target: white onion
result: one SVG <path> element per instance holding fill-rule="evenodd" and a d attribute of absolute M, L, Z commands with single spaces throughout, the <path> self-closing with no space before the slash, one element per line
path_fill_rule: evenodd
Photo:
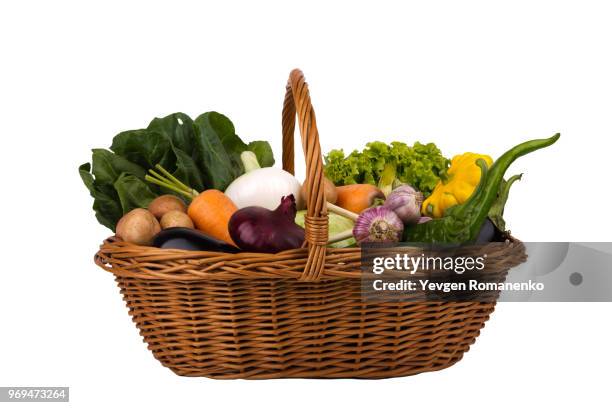
<path fill-rule="evenodd" d="M 293 175 L 279 168 L 266 167 L 249 171 L 236 179 L 231 183 L 225 191 L 225 193 L 239 209 L 250 206 L 258 206 L 273 210 L 277 208 L 283 196 L 287 196 L 291 194 L 295 197 L 297 209 L 302 209 L 304 204 L 301 194 L 301 184 Z"/>

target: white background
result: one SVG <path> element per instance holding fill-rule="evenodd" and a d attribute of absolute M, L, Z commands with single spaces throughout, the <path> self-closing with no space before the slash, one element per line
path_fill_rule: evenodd
<path fill-rule="evenodd" d="M 608 3 L 593 1 L 466 1 L 392 2 L 386 1 L 260 2 L 129 2 L 5 1 L 0 6 L 0 166 L 2 170 L 0 300 L 0 385 L 70 385 L 73 406 L 225 406 L 274 407 L 382 406 L 609 406 L 610 328 L 611 304 L 501 304 L 469 353 L 455 367 L 439 372 L 383 381 L 332 380 L 222 381 L 177 377 L 152 358 L 131 322 L 111 275 L 93 265 L 93 253 L 109 232 L 95 222 L 90 198 L 79 178 L 76 166 L 88 160 L 90 147 L 107 147 L 119 130 L 144 127 L 152 117 L 182 111 L 194 116 L 210 109 L 229 115 L 243 139 L 270 139 L 280 162 L 280 116 L 285 82 L 291 68 L 302 68 L 310 84 L 324 150 L 360 148 L 370 140 L 435 141 L 447 156 L 470 150 L 497 156 L 517 142 L 563 133 L 557 145 L 518 160 L 509 174 L 525 172 L 524 180 L 514 186 L 506 212 L 513 234 L 526 241 L 604 241 L 610 239 L 610 149 L 612 100 L 611 13 Z"/>

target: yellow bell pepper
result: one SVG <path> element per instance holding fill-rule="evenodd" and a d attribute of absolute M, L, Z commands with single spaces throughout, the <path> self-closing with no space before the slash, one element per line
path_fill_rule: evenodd
<path fill-rule="evenodd" d="M 480 181 L 481 173 L 481 169 L 476 163 L 477 159 L 481 158 L 486 162 L 487 167 L 491 167 L 493 161 L 490 156 L 467 152 L 461 155 L 456 155 L 451 161 L 451 165 L 447 172 L 447 177 L 439 181 L 432 193 L 422 204 L 422 211 L 423 215 L 435 218 L 439 218 L 443 217 L 446 210 L 455 205 L 463 203 L 469 198 Z"/>

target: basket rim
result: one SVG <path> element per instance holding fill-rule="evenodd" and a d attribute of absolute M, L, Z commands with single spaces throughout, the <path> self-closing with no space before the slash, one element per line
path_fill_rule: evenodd
<path fill-rule="evenodd" d="M 295 279 L 299 281 L 308 258 L 308 248 L 302 248 L 283 251 L 275 254 L 246 252 L 232 253 L 209 251 L 193 251 L 177 249 L 165 249 L 131 244 L 113 236 L 104 241 L 95 255 L 94 260 L 97 265 L 116 276 L 155 280 L 192 281 L 196 280 L 219 279 L 225 280 L 250 278 Z M 323 271 L 321 278 L 326 280 L 345 279 L 361 279 L 361 247 L 352 248 L 327 248 Z M 505 260 L 511 268 L 525 261 L 526 255 L 524 243 L 510 235 L 505 241 L 491 242 L 483 245 L 491 250 L 492 255 L 488 254 L 488 260 Z"/>

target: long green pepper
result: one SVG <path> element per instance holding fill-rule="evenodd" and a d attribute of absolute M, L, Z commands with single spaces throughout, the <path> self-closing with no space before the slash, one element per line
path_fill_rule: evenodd
<path fill-rule="evenodd" d="M 419 243 L 470 243 L 475 241 L 491 207 L 496 198 L 505 173 L 509 166 L 518 158 L 534 151 L 551 145 L 559 139 L 559 132 L 550 138 L 533 140 L 522 143 L 505 152 L 488 170 L 485 161 L 481 159 L 476 161 L 482 172 L 480 181 L 475 191 L 466 202 L 448 209 L 444 217 L 406 228 L 403 241 Z"/>

